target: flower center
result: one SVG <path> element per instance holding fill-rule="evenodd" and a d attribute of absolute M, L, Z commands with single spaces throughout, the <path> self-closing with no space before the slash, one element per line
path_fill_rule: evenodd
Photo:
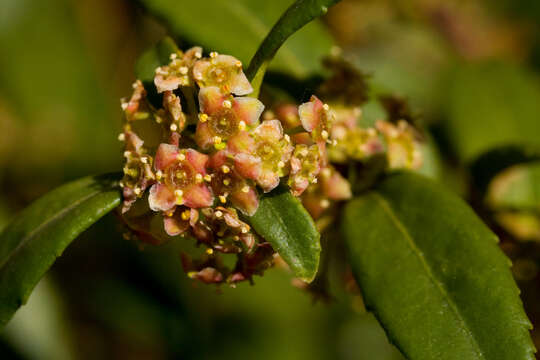
<path fill-rule="evenodd" d="M 237 132 L 238 128 L 238 120 L 233 112 L 229 109 L 222 109 L 210 119 L 210 126 L 214 134 L 219 136 L 223 138 L 227 138 Z"/>
<path fill-rule="evenodd" d="M 179 162 L 168 169 L 166 178 L 165 179 L 166 184 L 171 187 L 177 189 L 183 189 L 195 182 L 195 177 L 196 173 L 192 166 L 186 162 Z"/>
<path fill-rule="evenodd" d="M 277 148 L 276 144 L 264 141 L 259 143 L 256 150 L 256 154 L 260 157 L 263 162 L 268 163 L 266 162 L 277 163 L 280 159 L 281 155 Z"/>

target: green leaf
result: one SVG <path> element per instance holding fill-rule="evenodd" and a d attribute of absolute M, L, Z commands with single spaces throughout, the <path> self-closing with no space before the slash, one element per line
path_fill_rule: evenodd
<path fill-rule="evenodd" d="M 157 17 L 165 21 L 171 33 L 175 38 L 187 40 L 191 43 L 204 46 L 208 51 L 216 51 L 233 55 L 246 64 L 253 55 L 264 38 L 281 15 L 291 4 L 291 0 L 256 1 L 250 0 L 236 0 L 232 1 L 214 0 L 195 1 L 189 0 L 140 0 L 146 9 Z M 313 22 L 293 36 L 281 50 L 277 53 L 275 61 L 271 64 L 271 69 L 301 77 L 321 71 L 320 58 L 329 53 L 332 43 L 331 38 L 321 23 Z"/>
<path fill-rule="evenodd" d="M 540 214 L 540 161 L 516 165 L 498 174 L 489 185 L 486 200 L 489 206 L 494 209 L 518 210 L 535 211 Z"/>
<path fill-rule="evenodd" d="M 481 198 L 483 198 L 491 181 L 501 172 L 510 167 L 520 164 L 524 164 L 540 160 L 540 148 L 536 147 L 517 146 L 511 145 L 491 150 L 481 155 L 471 164 L 470 169 L 473 185 L 480 194 Z"/>
<path fill-rule="evenodd" d="M 251 80 L 256 79 L 254 88 L 259 89 L 265 71 L 270 62 L 274 57 L 279 49 L 288 38 L 308 23 L 326 13 L 329 7 L 341 0 L 296 0 L 279 19 L 259 47 L 252 59 L 246 72 L 247 77 Z"/>
<path fill-rule="evenodd" d="M 540 112 L 540 83 L 535 73 L 520 67 L 503 63 L 494 62 L 472 65 L 461 65 L 449 76 L 447 108 L 448 118 L 447 124 L 449 138 L 460 160 L 464 163 L 469 163 L 482 154 L 495 148 L 517 144 L 528 146 L 540 145 L 540 122 L 537 117 Z"/>
<path fill-rule="evenodd" d="M 304 208 L 298 199 L 291 195 L 286 187 L 280 186 L 271 192 L 262 196 L 257 212 L 247 219 L 256 232 L 269 242 L 290 267 L 296 276 L 308 282 L 313 280 L 317 272 L 321 248 L 320 243 L 320 236 L 311 217 Z"/>
<path fill-rule="evenodd" d="M 433 181 L 412 173 L 391 175 L 372 191 L 350 202 L 345 209 L 342 227 L 354 274 L 362 290 L 367 307 L 373 311 L 391 339 L 409 359 L 466 360 L 482 359 L 515 360 L 534 359 L 534 348 L 528 332 L 531 326 L 522 308 L 518 289 L 509 270 L 510 263 L 499 248 L 496 237 L 461 199 Z"/>
<path fill-rule="evenodd" d="M 77 236 L 102 217 L 120 204 L 121 196 L 117 182 L 119 174 L 94 177 L 88 177 L 64 185 L 47 194 L 36 201 L 16 216 L 0 235 L 0 326 L 5 325 L 20 306 L 25 304 L 31 292 L 39 280 L 62 252 Z"/>

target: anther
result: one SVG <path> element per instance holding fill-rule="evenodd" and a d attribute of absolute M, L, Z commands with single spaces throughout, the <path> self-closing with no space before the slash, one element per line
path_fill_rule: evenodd
<path fill-rule="evenodd" d="M 230 168 L 226 165 L 222 165 L 221 169 L 223 173 L 227 174 L 228 173 L 230 172 Z"/>
<path fill-rule="evenodd" d="M 224 100 L 222 104 L 223 106 L 223 107 L 227 108 L 231 108 L 232 106 L 232 104 L 230 100 Z"/>
<path fill-rule="evenodd" d="M 120 133 L 118 136 L 118 140 L 121 141 L 125 141 L 125 135 L 124 133 Z"/>
<path fill-rule="evenodd" d="M 203 113 L 199 115 L 199 120 L 202 122 L 206 122 L 208 119 L 208 115 Z"/>
<path fill-rule="evenodd" d="M 245 193 L 248 193 L 250 189 L 249 186 L 245 185 L 246 186 L 242 187 L 241 191 Z"/>

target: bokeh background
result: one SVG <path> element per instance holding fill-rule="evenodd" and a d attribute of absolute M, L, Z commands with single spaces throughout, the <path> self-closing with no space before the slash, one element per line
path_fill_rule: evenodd
<path fill-rule="evenodd" d="M 183 274 L 175 244 L 144 248 L 124 238 L 113 214 L 91 228 L 69 247 L 0 336 L 0 358 L 7 359 L 333 359 L 399 360 L 401 356 L 388 342 L 383 331 L 363 307 L 361 297 L 352 290 L 338 246 L 329 267 L 332 302 L 319 301 L 293 285 L 291 275 L 283 267 L 270 271 L 253 286 L 243 284 L 234 289 L 194 284 Z M 467 163 L 492 146 L 517 143 L 540 144 L 540 3 L 536 0 L 489 0 L 467 1 L 423 0 L 344 0 L 327 13 L 322 22 L 346 56 L 372 79 L 374 88 L 406 97 L 430 135 L 430 161 L 436 164 L 430 174 L 469 199 Z M 0 0 L 0 227 L 32 200 L 63 182 L 90 174 L 117 171 L 121 166 L 121 146 L 116 139 L 121 125 L 120 98 L 130 94 L 136 59 L 147 48 L 167 34 L 167 29 L 136 0 Z M 534 324 L 540 320 L 538 263 L 540 258 L 540 163 L 512 169 L 493 183 L 482 215 L 503 239 L 502 246 L 515 263 L 513 268 L 527 311 Z M 533 331 L 534 341 L 540 346 L 540 333 Z"/>

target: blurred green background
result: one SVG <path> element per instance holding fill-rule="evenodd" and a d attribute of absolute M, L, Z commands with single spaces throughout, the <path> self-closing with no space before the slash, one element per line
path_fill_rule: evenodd
<path fill-rule="evenodd" d="M 234 289 L 193 284 L 182 272 L 176 244 L 141 249 L 137 244 L 123 239 L 113 214 L 91 228 L 64 253 L 22 309 L 0 335 L 0 358 L 5 359 L 332 359 L 401 360 L 374 319 L 363 308 L 360 297 L 344 290 L 350 283 L 338 245 L 330 264 L 332 302 L 314 302 L 310 295 L 291 285 L 291 274 L 280 268 L 270 271 L 253 286 L 243 284 Z M 465 197 L 469 197 L 466 165 L 486 150 L 505 144 L 540 144 L 540 3 L 536 0 L 459 1 L 429 0 L 343 0 L 322 19 L 326 28 L 347 57 L 370 76 L 376 88 L 406 96 L 435 140 L 431 150 L 441 159 L 435 176 Z M 19 210 L 40 195 L 66 181 L 86 175 L 118 170 L 121 165 L 121 146 L 116 139 L 121 123 L 120 98 L 130 94 L 135 61 L 142 51 L 168 33 L 158 20 L 148 15 L 142 3 L 126 0 L 0 0 L 0 227 Z M 534 164 L 506 174 L 490 191 L 488 220 L 503 240 L 502 247 L 515 262 L 514 272 L 521 287 L 526 309 L 534 324 L 540 319 L 538 266 L 540 257 L 540 164 Z M 254 7 L 262 6 L 258 0 L 242 0 Z M 532 333 L 536 343 L 540 346 L 540 333 Z M 191 39 L 176 36 L 178 41 L 189 44 Z M 205 24 L 201 22 L 200 32 L 205 33 Z"/>

